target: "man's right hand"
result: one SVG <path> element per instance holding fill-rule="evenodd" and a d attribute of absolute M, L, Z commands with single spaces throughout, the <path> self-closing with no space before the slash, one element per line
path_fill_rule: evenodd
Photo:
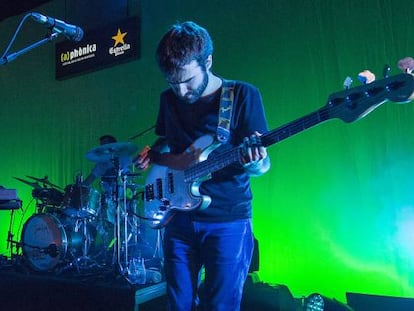
<path fill-rule="evenodd" d="M 150 162 L 149 151 L 152 149 L 148 146 L 145 146 L 141 152 L 133 159 L 133 165 L 137 168 L 143 171 L 147 169 L 149 167 L 151 160 Z"/>

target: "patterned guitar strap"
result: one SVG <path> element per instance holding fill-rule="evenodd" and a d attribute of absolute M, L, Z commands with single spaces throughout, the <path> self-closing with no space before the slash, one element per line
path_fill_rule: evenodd
<path fill-rule="evenodd" d="M 216 133 L 218 141 L 223 144 L 229 141 L 230 135 L 230 127 L 231 123 L 232 113 L 234 98 L 234 85 L 235 85 L 234 81 L 230 81 L 223 79 L 221 96 L 218 120 L 218 124 Z"/>

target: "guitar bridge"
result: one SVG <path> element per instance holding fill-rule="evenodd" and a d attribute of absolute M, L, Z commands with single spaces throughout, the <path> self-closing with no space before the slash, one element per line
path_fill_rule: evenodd
<path fill-rule="evenodd" d="M 168 199 L 164 198 L 161 199 L 162 205 L 159 206 L 159 210 L 162 211 L 166 211 L 170 206 L 170 201 Z"/>

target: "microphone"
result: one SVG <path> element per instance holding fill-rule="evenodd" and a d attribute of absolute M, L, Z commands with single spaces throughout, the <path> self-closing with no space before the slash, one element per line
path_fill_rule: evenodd
<path fill-rule="evenodd" d="M 71 41 L 81 41 L 83 37 L 84 31 L 79 27 L 74 25 L 68 24 L 63 21 L 47 16 L 35 12 L 31 14 L 32 19 L 39 23 L 51 28 L 57 33 L 61 33 Z"/>
<path fill-rule="evenodd" d="M 60 253 L 60 252 L 57 245 L 54 243 L 49 244 L 47 247 L 41 247 L 28 244 L 24 243 L 21 243 L 21 245 L 28 247 L 35 250 L 36 250 L 37 255 L 39 253 L 49 255 L 49 256 L 54 258 L 58 256 Z"/>
<path fill-rule="evenodd" d="M 42 249 L 44 253 L 48 255 L 53 258 L 57 257 L 59 255 L 59 251 L 56 244 L 52 243 L 47 247 Z"/>

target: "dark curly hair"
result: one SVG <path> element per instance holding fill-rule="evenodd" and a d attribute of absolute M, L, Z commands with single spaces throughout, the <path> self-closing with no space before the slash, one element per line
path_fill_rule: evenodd
<path fill-rule="evenodd" d="M 209 55 L 213 54 L 213 44 L 210 36 L 207 30 L 204 28 L 191 21 L 186 21 L 186 22 L 174 24 L 165 35 L 161 38 L 156 51 L 156 60 L 162 72 L 165 76 L 169 77 L 175 74 L 179 68 L 189 63 L 194 60 L 198 62 L 199 65 L 205 67 L 205 63 Z"/>

